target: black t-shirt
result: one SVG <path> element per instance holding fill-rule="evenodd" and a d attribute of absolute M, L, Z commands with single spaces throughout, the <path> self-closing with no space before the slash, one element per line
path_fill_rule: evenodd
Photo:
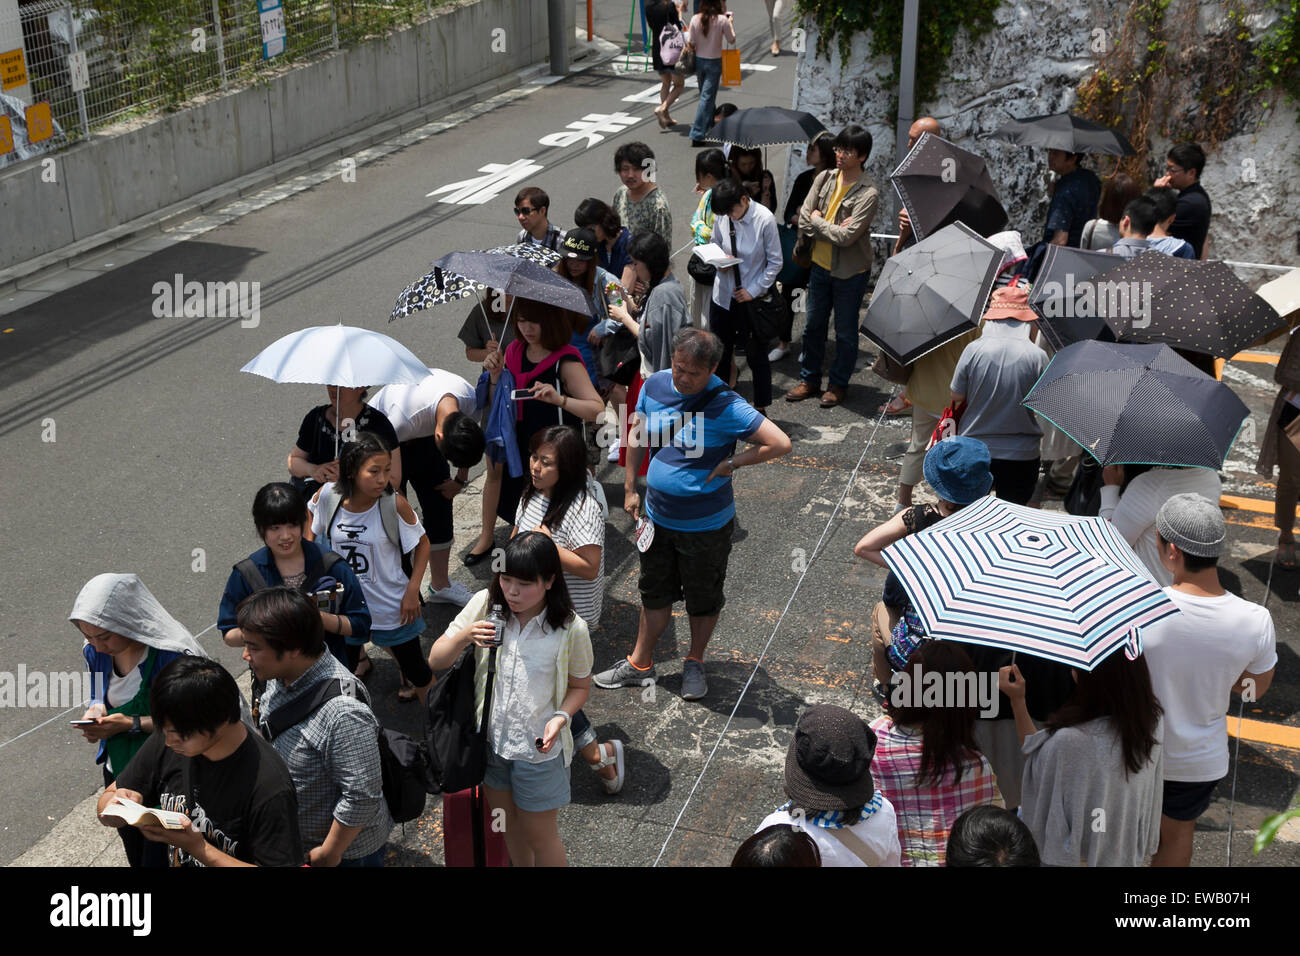
<path fill-rule="evenodd" d="M 1177 201 L 1175 218 L 1169 229 L 1170 235 L 1183 239 L 1192 245 L 1196 258 L 1200 258 L 1208 231 L 1212 209 L 1208 194 L 1198 182 L 1180 191 Z"/>
<path fill-rule="evenodd" d="M 797 225 L 797 215 L 811 189 L 814 180 L 819 171 L 815 168 L 810 168 L 799 174 L 793 182 L 790 195 L 783 212 L 782 225 Z M 794 224 L 789 223 L 792 217 L 796 220 Z"/>
<path fill-rule="evenodd" d="M 312 409 L 302 421 L 295 445 L 307 453 L 309 462 L 314 465 L 326 464 L 336 459 L 336 430 L 325 414 L 331 407 L 328 403 Z M 399 444 L 395 430 L 384 414 L 371 406 L 365 405 L 361 414 L 355 421 L 356 432 L 369 431 L 381 438 L 391 450 L 397 449 Z M 343 447 L 341 440 L 337 448 Z"/>
<path fill-rule="evenodd" d="M 681 20 L 675 4 L 669 0 L 651 0 L 645 7 L 645 15 L 649 31 L 649 37 L 652 54 L 652 63 L 654 70 L 661 71 L 668 68 L 663 64 L 660 54 L 660 35 L 665 25 L 672 23 L 681 26 Z"/>
<path fill-rule="evenodd" d="M 145 806 L 186 813 L 212 846 L 241 861 L 261 866 L 298 866 L 307 861 L 298 829 L 298 808 L 293 781 L 285 764 L 272 745 L 250 730 L 246 739 L 234 753 L 221 761 L 182 757 L 164 745 L 163 733 L 154 733 L 115 781 L 118 788 L 139 791 Z M 184 851 L 172 848 L 173 862 L 186 867 L 200 865 Z"/>

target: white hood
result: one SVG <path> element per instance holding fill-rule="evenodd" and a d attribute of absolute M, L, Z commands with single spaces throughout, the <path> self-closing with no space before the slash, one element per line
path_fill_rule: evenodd
<path fill-rule="evenodd" d="M 68 620 L 85 622 L 161 650 L 204 657 L 208 656 L 188 630 L 169 614 L 135 574 L 102 573 L 93 578 L 82 587 Z"/>

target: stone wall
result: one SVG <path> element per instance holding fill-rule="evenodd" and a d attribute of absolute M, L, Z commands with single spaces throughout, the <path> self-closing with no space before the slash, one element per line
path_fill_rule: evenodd
<path fill-rule="evenodd" d="M 1046 151 L 1017 147 L 986 136 L 1008 118 L 1066 111 L 1074 104 L 1076 87 L 1096 66 L 1091 48 L 1096 28 L 1116 30 L 1130 5 L 1124 0 L 1038 0 L 1034 2 L 1005 2 L 996 12 L 997 27 L 974 45 L 964 32 L 958 38 L 934 103 L 917 103 L 917 115 L 933 114 L 941 123 L 946 138 L 985 157 L 1010 218 L 1009 228 L 1020 229 L 1028 244 L 1040 237 L 1048 206 Z M 1239 115 L 1235 133 L 1210 154 L 1202 179 L 1215 207 L 1210 232 L 1211 254 L 1217 258 L 1300 266 L 1300 126 L 1295 105 L 1276 102 L 1268 110 L 1258 106 Z M 868 33 L 853 36 L 848 62 L 842 60 L 836 42 L 825 58 L 816 56 L 818 33 L 815 23 L 806 22 L 807 42 L 797 66 L 795 108 L 810 111 L 834 130 L 851 121 L 867 126 L 876 140 L 868 169 L 882 189 L 882 212 L 875 231 L 893 232 L 892 217 L 899 203 L 887 176 L 894 167 L 894 130 L 886 124 L 894 92 L 887 79 L 893 65 L 887 57 L 871 57 Z M 1204 36 L 1226 28 L 1220 3 L 1201 3 L 1196 30 Z M 1169 141 L 1154 138 L 1147 181 L 1161 174 Z M 1108 157 L 1090 157 L 1085 163 L 1104 179 L 1114 165 Z M 1237 270 L 1249 282 L 1277 276 L 1254 270 Z M 1250 27 L 1260 33 L 1272 24 L 1271 16 L 1252 19 Z M 796 160 L 786 178 L 806 167 Z"/>

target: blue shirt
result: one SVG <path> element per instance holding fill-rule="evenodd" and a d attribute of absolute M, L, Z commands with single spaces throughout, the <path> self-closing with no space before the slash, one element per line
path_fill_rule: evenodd
<path fill-rule="evenodd" d="M 607 250 L 604 243 L 600 243 L 597 249 L 599 266 L 611 273 L 614 279 L 620 280 L 625 267 L 630 261 L 628 250 L 632 237 L 630 231 L 624 226 L 614 242 L 612 250 Z"/>
<path fill-rule="evenodd" d="M 1080 247 L 1082 230 L 1086 223 L 1097 216 L 1101 190 L 1100 180 L 1092 171 L 1080 168 L 1064 176 L 1057 182 L 1044 229 L 1044 241 L 1050 242 L 1057 231 L 1068 231 L 1067 246 Z"/>
<path fill-rule="evenodd" d="M 706 484 L 706 478 L 720 462 L 732 455 L 735 441 L 755 433 L 765 418 L 736 393 L 726 389 L 713 397 L 703 409 L 691 415 L 703 394 L 725 384 L 714 374 L 699 394 L 683 395 L 674 388 L 671 370 L 657 372 L 644 381 L 635 410 L 640 420 L 645 423 L 647 442 L 654 454 L 647 472 L 646 512 L 656 525 L 683 532 L 703 532 L 721 529 L 735 517 L 734 497 L 730 478 L 719 477 Z M 678 431 L 671 445 L 656 447 L 659 439 L 684 412 L 689 416 L 685 425 Z"/>
<path fill-rule="evenodd" d="M 1147 242 L 1151 248 L 1174 257 L 1190 259 L 1195 259 L 1196 255 L 1191 244 L 1184 240 L 1173 236 L 1147 238 Z"/>

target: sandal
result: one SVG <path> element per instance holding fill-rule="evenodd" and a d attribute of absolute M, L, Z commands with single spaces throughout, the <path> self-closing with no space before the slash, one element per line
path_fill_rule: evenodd
<path fill-rule="evenodd" d="M 369 675 L 373 669 L 373 663 L 369 657 L 363 654 L 353 673 L 357 679 L 363 679 Z"/>
<path fill-rule="evenodd" d="M 1294 539 L 1284 541 L 1279 540 L 1277 547 L 1277 563 L 1283 568 L 1289 570 L 1293 570 L 1297 568 L 1296 547 Z"/>
<path fill-rule="evenodd" d="M 602 759 L 590 765 L 594 772 L 612 765 L 616 768 L 615 778 L 611 780 L 600 776 L 600 778 L 607 794 L 612 795 L 618 794 L 622 790 L 625 780 L 625 767 L 624 750 L 622 741 L 616 739 L 610 741 L 606 744 L 599 744 L 598 749 L 602 754 Z M 612 756 L 603 756 L 606 746 L 612 750 Z"/>
<path fill-rule="evenodd" d="M 878 414 L 882 414 L 890 416 L 896 416 L 910 414 L 910 410 L 912 403 L 904 396 L 900 395 L 896 395 L 887 403 L 881 405 L 878 409 Z"/>
<path fill-rule="evenodd" d="M 411 702 L 418 699 L 418 692 L 414 685 L 403 678 L 401 686 L 397 693 L 398 700 L 402 702 Z"/>

